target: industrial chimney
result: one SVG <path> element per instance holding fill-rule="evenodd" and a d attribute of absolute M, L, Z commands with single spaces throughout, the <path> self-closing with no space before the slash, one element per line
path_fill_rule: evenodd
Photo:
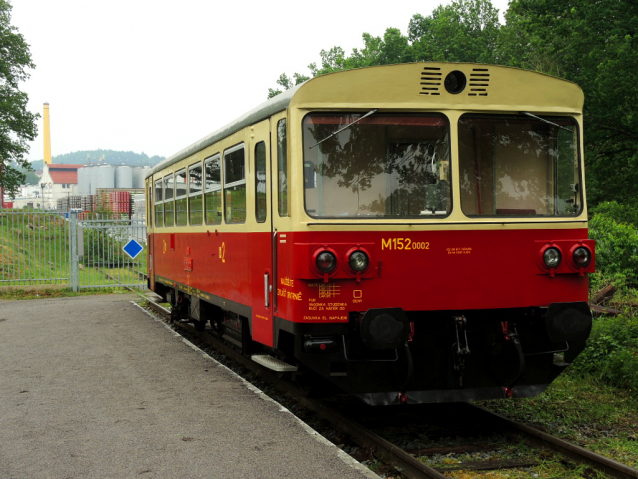
<path fill-rule="evenodd" d="M 44 158 L 44 163 L 48 164 L 52 164 L 51 147 L 50 127 L 49 108 L 49 104 L 44 102 Z"/>

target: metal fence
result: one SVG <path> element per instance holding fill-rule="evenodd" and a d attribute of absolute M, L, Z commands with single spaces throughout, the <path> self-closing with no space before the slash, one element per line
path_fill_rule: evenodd
<path fill-rule="evenodd" d="M 97 219 L 77 221 L 77 228 L 73 228 L 73 218 L 71 222 L 71 245 L 77 245 L 77 254 L 71 254 L 72 265 L 71 270 L 77 272 L 77 278 L 71 278 L 72 288 L 75 283 L 78 288 L 100 288 L 117 286 L 124 287 L 142 288 L 146 286 L 146 275 L 147 269 L 145 249 L 146 235 L 146 227 L 143 221 L 124 219 Z M 132 239 L 143 248 L 134 259 L 126 251 L 126 246 Z M 74 258 L 77 263 L 77 267 L 73 266 Z M 77 240 L 72 239 L 75 231 Z"/>
<path fill-rule="evenodd" d="M 43 284 L 69 284 L 69 266 L 70 262 L 69 241 L 69 222 L 55 213 L 45 212 L 27 212 L 8 210 L 0 210 L 0 285 L 5 286 Z"/>
<path fill-rule="evenodd" d="M 146 287 L 146 229 L 144 220 L 92 215 L 91 219 L 78 220 L 77 213 L 71 212 L 68 217 L 57 213 L 8 210 L 0 210 L 0 286 L 67 285 L 74 291 L 83 289 L 125 287 L 142 289 Z"/>

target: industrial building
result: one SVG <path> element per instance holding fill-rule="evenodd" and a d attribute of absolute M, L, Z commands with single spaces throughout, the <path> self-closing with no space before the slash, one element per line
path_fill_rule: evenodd
<path fill-rule="evenodd" d="M 59 203 L 74 197 L 87 197 L 97 195 L 100 191 L 109 190 L 120 190 L 134 193 L 143 192 L 144 184 L 144 179 L 150 167 L 132 167 L 125 165 L 112 165 L 100 163 L 81 165 L 69 165 L 49 164 L 45 163 L 42 176 L 38 186 L 41 192 L 40 201 L 44 209 L 58 209 Z M 67 207 L 82 209 L 83 205 L 69 205 L 67 200 Z M 94 204 L 94 201 L 85 200 L 85 204 Z"/>

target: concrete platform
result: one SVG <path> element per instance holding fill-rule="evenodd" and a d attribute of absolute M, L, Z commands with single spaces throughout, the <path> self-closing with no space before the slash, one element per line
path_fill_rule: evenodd
<path fill-rule="evenodd" d="M 280 406 L 249 387 L 232 373 L 188 345 L 132 302 L 137 295 L 98 295 L 83 297 L 18 301 L 0 301 L 0 479 L 57 478 L 365 478 L 378 477 L 317 434 Z"/>

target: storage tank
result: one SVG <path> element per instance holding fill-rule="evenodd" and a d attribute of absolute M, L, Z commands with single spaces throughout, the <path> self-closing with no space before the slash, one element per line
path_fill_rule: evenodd
<path fill-rule="evenodd" d="M 92 189 L 96 190 L 100 188 L 114 188 L 115 182 L 115 168 L 111 165 L 101 165 L 92 169 L 96 171 L 95 177 L 96 181 L 91 183 Z M 92 177 L 93 180 L 93 174 Z"/>
<path fill-rule="evenodd" d="M 133 171 L 132 167 L 126 165 L 123 165 L 115 167 L 115 188 L 124 189 L 128 189 L 133 188 Z"/>
<path fill-rule="evenodd" d="M 90 172 L 89 167 L 88 169 L 86 165 L 78 169 L 78 179 L 77 177 L 78 185 L 78 194 L 83 196 L 91 194 L 90 191 Z"/>
<path fill-rule="evenodd" d="M 148 165 L 143 167 L 138 167 L 134 168 L 133 175 L 133 188 L 145 188 L 145 179 L 151 169 Z"/>
<path fill-rule="evenodd" d="M 96 192 L 96 185 L 98 181 L 98 167 L 95 165 L 91 165 L 89 166 L 90 188 L 90 194 L 95 196 Z"/>

